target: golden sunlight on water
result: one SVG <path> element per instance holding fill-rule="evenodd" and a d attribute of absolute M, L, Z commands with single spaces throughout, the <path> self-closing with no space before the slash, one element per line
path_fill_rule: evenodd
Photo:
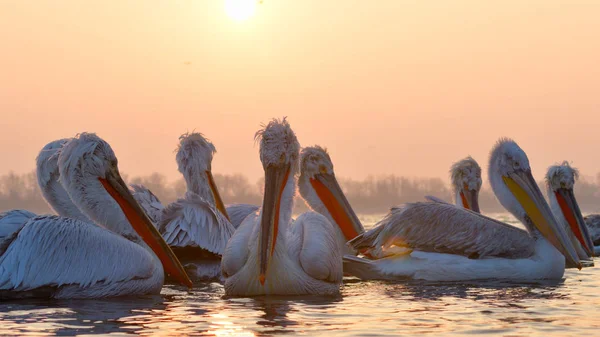
<path fill-rule="evenodd" d="M 173 336 L 186 335 L 235 336 L 256 336 L 282 334 L 293 335 L 363 336 L 388 335 L 449 335 L 535 336 L 596 335 L 600 325 L 597 312 L 600 301 L 600 268 L 585 268 L 581 271 L 567 270 L 564 281 L 538 284 L 514 284 L 494 282 L 478 283 L 440 283 L 414 282 L 393 283 L 379 282 L 361 282 L 352 278 L 347 278 L 341 296 L 329 298 L 312 297 L 236 298 L 224 297 L 223 287 L 215 283 L 202 285 L 188 292 L 176 286 L 165 286 L 161 295 L 153 296 L 104 300 L 38 301 L 5 302 L 0 304 L 0 335 L 70 335 L 127 334 Z M 372 224 L 380 217 L 360 217 L 365 223 Z M 515 222 L 511 217 L 496 214 L 496 218 Z"/>

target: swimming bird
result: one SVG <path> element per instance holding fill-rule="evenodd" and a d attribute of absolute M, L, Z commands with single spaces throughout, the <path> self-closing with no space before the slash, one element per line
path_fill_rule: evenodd
<path fill-rule="evenodd" d="M 341 254 L 333 226 L 324 216 L 314 212 L 303 213 L 292 224 L 291 219 L 296 183 L 296 174 L 299 168 L 299 143 L 286 118 L 282 120 L 273 120 L 255 135 L 260 142 L 260 157 L 265 173 L 265 184 L 263 204 L 259 212 L 251 214 L 242 223 L 228 243 L 221 264 L 223 274 L 225 278 L 225 294 L 237 296 L 270 295 L 305 295 L 309 294 L 326 295 L 338 294 L 342 279 L 342 269 Z"/>
<path fill-rule="evenodd" d="M 181 261 L 187 271 L 195 281 L 219 280 L 221 276 L 220 269 L 220 260 L 228 241 L 236 229 L 229 221 L 227 213 L 212 174 L 211 167 L 213 156 L 216 151 L 214 145 L 200 133 L 187 133 L 180 136 L 176 157 L 179 172 L 183 174 L 187 187 L 187 192 L 182 198 L 162 208 L 159 200 L 148 190 L 140 186 L 134 186 L 134 195 L 138 200 L 142 200 L 143 207 L 149 213 L 155 213 L 160 211 L 160 215 L 156 215 L 159 231 L 165 240 Z"/>
<path fill-rule="evenodd" d="M 356 251 L 351 250 L 345 243 L 360 234 L 364 232 L 364 228 L 352 208 L 341 188 L 336 178 L 332 161 L 327 150 L 319 146 L 312 146 L 303 148 L 300 155 L 300 175 L 298 181 L 298 185 L 300 194 L 307 204 L 313 211 L 317 212 L 326 217 L 333 226 L 335 230 L 339 247 L 346 254 L 356 254 Z"/>
<path fill-rule="evenodd" d="M 70 198 L 81 211 L 96 223 L 55 216 L 23 217 L 11 226 L 10 233 L 4 230 L 0 238 L 0 297 L 93 298 L 158 293 L 162 287 L 165 271 L 187 286 L 191 286 L 191 282 L 177 259 L 131 194 L 120 175 L 115 154 L 107 143 L 94 134 L 82 133 L 62 146 L 58 161 L 61 181 Z"/>
<path fill-rule="evenodd" d="M 477 162 L 470 156 L 469 156 L 455 163 L 451 166 L 450 173 L 453 193 L 456 205 L 471 210 L 480 214 L 478 195 L 482 184 L 481 173 L 481 169 Z M 426 199 L 436 202 L 446 202 L 436 197 L 430 196 L 426 196 Z"/>
<path fill-rule="evenodd" d="M 440 203 L 414 203 L 395 208 L 374 228 L 349 242 L 354 249 L 370 249 L 372 255 L 385 256 L 386 248 L 394 246 L 409 246 L 406 254 L 398 254 L 372 261 L 348 255 L 344 256 L 344 271 L 363 279 L 392 279 L 407 278 L 440 281 L 491 279 L 505 279 L 517 281 L 526 281 L 542 279 L 559 279 L 564 275 L 565 259 L 580 268 L 582 264 L 563 227 L 558 224 L 533 177 L 528 158 L 523 150 L 511 139 L 502 139 L 492 148 L 489 164 L 489 177 L 492 188 L 501 204 L 526 226 L 526 231 L 462 208 Z"/>
<path fill-rule="evenodd" d="M 58 164 L 58 154 L 63 145 L 68 142 L 71 138 L 66 138 L 53 141 L 44 146 L 36 158 L 36 174 L 39 187 L 45 200 L 56 213 L 61 216 L 73 219 L 77 219 L 86 222 L 91 221 L 75 205 L 71 200 L 67 192 L 61 184 L 59 180 L 60 176 Z"/>
<path fill-rule="evenodd" d="M 547 193 L 551 208 L 554 213 L 556 218 L 565 228 L 567 233 L 581 260 L 589 260 L 594 254 L 594 248 L 593 243 L 575 197 L 574 192 L 574 185 L 578 177 L 578 170 L 570 166 L 565 160 L 562 164 L 549 167 L 545 178 L 547 189 Z"/>

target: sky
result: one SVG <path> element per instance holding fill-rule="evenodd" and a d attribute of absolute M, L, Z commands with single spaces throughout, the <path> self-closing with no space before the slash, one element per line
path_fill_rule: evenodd
<path fill-rule="evenodd" d="M 499 137 L 513 137 L 528 154 L 535 176 L 540 179 L 548 165 L 567 159 L 585 175 L 594 176 L 600 171 L 600 66 L 600 1 L 510 0 L 506 1 L 310 0 L 264 0 L 249 19 L 238 21 L 227 14 L 222 0 L 146 1 L 0 0 L 0 154 L 0 174 L 32 172 L 37 153 L 47 142 L 86 131 L 95 132 L 109 142 L 119 158 L 120 170 L 130 175 L 145 175 L 158 171 L 173 180 L 179 177 L 174 153 L 180 133 L 197 130 L 212 140 L 218 150 L 213 162 L 214 173 L 242 173 L 255 180 L 263 174 L 253 134 L 273 117 L 287 116 L 302 145 L 322 145 L 329 149 L 338 176 L 360 179 L 372 175 L 393 174 L 416 177 L 447 177 L 450 163 L 471 154 L 486 171 L 489 151 Z"/>

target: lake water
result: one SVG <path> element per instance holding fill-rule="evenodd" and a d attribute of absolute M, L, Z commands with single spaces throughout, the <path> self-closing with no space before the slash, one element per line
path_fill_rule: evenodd
<path fill-rule="evenodd" d="M 567 270 L 563 281 L 535 285 L 490 283 L 436 283 L 410 282 L 406 283 L 362 282 L 352 278 L 346 279 L 341 296 L 333 298 L 306 297 L 256 298 L 225 298 L 222 286 L 215 283 L 203 285 L 188 292 L 179 286 L 166 286 L 160 295 L 143 297 L 102 300 L 43 300 L 0 303 L 0 335 L 95 335 L 99 334 L 186 335 L 250 336 L 283 334 L 287 335 L 368 336 L 391 335 L 432 335 L 547 336 L 600 336 L 600 268 L 585 268 L 581 271 Z M 368 227 L 379 217 L 360 217 Z M 506 221 L 507 216 L 495 216 Z"/>

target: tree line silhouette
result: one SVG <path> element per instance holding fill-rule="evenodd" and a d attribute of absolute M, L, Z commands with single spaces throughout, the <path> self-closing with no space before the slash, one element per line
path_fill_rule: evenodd
<path fill-rule="evenodd" d="M 433 195 L 448 201 L 453 201 L 449 183 L 439 178 L 411 178 L 393 175 L 374 177 L 370 176 L 362 180 L 339 178 L 339 183 L 356 213 L 363 214 L 377 214 L 387 212 L 390 207 L 407 202 L 422 201 L 426 195 Z M 15 209 L 26 209 L 39 214 L 50 213 L 51 210 L 41 195 L 34 172 L 23 174 L 11 173 L 0 176 L 0 211 Z M 225 203 L 244 203 L 261 205 L 264 185 L 264 177 L 253 183 L 243 174 L 233 174 L 229 175 L 215 174 L 214 178 Z M 155 173 L 148 176 L 134 177 L 122 176 L 129 183 L 142 184 L 158 196 L 164 205 L 184 195 L 186 188 L 183 178 L 170 183 L 163 174 Z M 600 212 L 600 172 L 595 179 L 583 177 L 576 183 L 575 192 L 580 207 L 584 213 Z M 506 211 L 497 201 L 490 188 L 485 183 L 479 195 L 482 213 L 500 213 Z M 304 202 L 298 197 L 295 212 L 301 212 L 308 209 Z M 541 188 L 545 193 L 545 183 L 539 182 Z"/>

